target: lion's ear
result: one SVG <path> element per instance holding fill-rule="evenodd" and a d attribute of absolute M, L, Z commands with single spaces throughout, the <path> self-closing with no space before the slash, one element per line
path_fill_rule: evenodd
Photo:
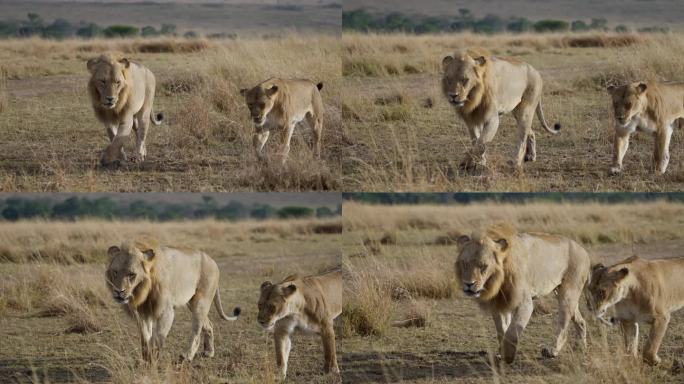
<path fill-rule="evenodd" d="M 98 58 L 92 58 L 87 61 L 87 68 L 91 73 L 95 70 L 97 65 L 100 61 L 100 59 Z"/>
<path fill-rule="evenodd" d="M 442 62 L 442 66 L 443 70 L 447 70 L 446 69 L 454 60 L 455 59 L 451 56 L 447 56 L 443 58 Z"/>
<path fill-rule="evenodd" d="M 274 85 L 267 89 L 266 90 L 266 94 L 269 98 L 270 97 L 274 95 L 278 92 L 278 86 L 276 85 Z"/>
<path fill-rule="evenodd" d="M 484 56 L 479 56 L 481 57 L 474 58 L 475 61 L 478 65 L 483 66 L 486 64 L 487 60 Z"/>
<path fill-rule="evenodd" d="M 272 284 L 270 281 L 264 281 L 261 285 L 260 289 L 263 291 L 265 289 L 273 285 Z"/>
<path fill-rule="evenodd" d="M 297 289 L 295 285 L 294 284 L 290 284 L 282 289 L 283 294 L 286 298 L 292 295 Z"/>
<path fill-rule="evenodd" d="M 244 89 L 240 89 L 240 95 L 245 96 L 248 90 L 247 88 L 242 88 Z"/>
<path fill-rule="evenodd" d="M 130 62 L 128 58 L 123 58 L 119 60 L 119 64 L 120 62 L 124 67 L 125 68 L 129 68 L 130 66 Z"/>
<path fill-rule="evenodd" d="M 505 251 L 508 249 L 509 245 L 508 241 L 507 240 L 502 238 L 502 239 L 495 240 L 495 243 L 499 245 L 501 251 Z"/>
<path fill-rule="evenodd" d="M 120 248 L 117 246 L 110 246 L 107 252 L 108 256 L 113 257 L 119 253 L 120 252 Z"/>
<path fill-rule="evenodd" d="M 153 249 L 148 249 L 144 251 L 142 251 L 142 252 L 144 259 L 149 262 L 150 261 L 152 261 L 156 256 L 155 250 Z"/>
<path fill-rule="evenodd" d="M 638 89 L 639 93 L 644 93 L 646 91 L 647 87 L 647 85 L 645 83 L 641 82 L 637 85 L 637 91 Z"/>
<path fill-rule="evenodd" d="M 461 247 L 468 243 L 471 240 L 469 236 L 465 235 L 462 235 L 458 237 L 456 242 L 458 246 L 462 246 Z"/>

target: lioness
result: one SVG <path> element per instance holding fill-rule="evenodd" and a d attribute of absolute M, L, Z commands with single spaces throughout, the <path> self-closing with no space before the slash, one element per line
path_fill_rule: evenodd
<path fill-rule="evenodd" d="M 586 346 L 586 326 L 578 307 L 580 297 L 590 273 L 590 260 L 586 250 L 574 241 L 560 236 L 541 233 L 518 233 L 512 226 L 497 224 L 480 233 L 475 233 L 472 237 L 462 236 L 457 240 L 460 250 L 455 266 L 457 279 L 461 281 L 464 295 L 476 298 L 481 307 L 489 311 L 494 319 L 501 353 L 506 363 L 512 363 L 515 357 L 518 341 L 531 316 L 533 309 L 533 298 L 556 291 L 559 307 L 555 346 L 542 348 L 542 355 L 546 357 L 556 357 L 566 342 L 568 324 L 572 321 L 580 335 L 582 343 Z"/>
<path fill-rule="evenodd" d="M 553 130 L 546 123 L 541 105 L 542 87 L 542 78 L 538 71 L 528 64 L 513 58 L 492 56 L 485 52 L 469 50 L 456 52 L 453 56 L 444 57 L 442 63 L 443 68 L 442 89 L 448 101 L 456 110 L 467 126 L 473 148 L 460 165 L 467 169 L 473 167 L 475 163 L 485 164 L 485 146 L 495 137 L 499 124 L 499 116 L 505 113 L 512 112 L 517 122 L 518 130 L 518 148 L 515 163 L 519 169 L 522 165 L 522 161 L 536 161 L 536 144 L 535 135 L 532 129 L 532 123 L 535 112 L 543 127 L 552 134 L 558 133 L 561 126 L 556 123 Z"/>
<path fill-rule="evenodd" d="M 239 306 L 235 308 L 232 317 L 226 315 L 223 311 L 220 298 L 218 265 L 208 255 L 200 251 L 181 248 L 161 247 L 156 239 L 142 238 L 131 242 L 126 242 L 121 246 L 111 246 L 108 250 L 110 261 L 106 273 L 106 281 L 116 302 L 126 305 L 137 321 L 141 338 L 143 360 L 150 362 L 153 354 L 157 355 L 173 323 L 175 306 L 187 305 L 192 313 L 192 334 L 187 352 L 180 357 L 191 361 L 202 343 L 205 356 L 213 357 L 214 350 L 213 327 L 207 315 L 213 303 L 222 319 L 235 321 L 240 312 Z"/>
<path fill-rule="evenodd" d="M 278 284 L 272 284 L 269 280 L 261 284 L 261 293 L 258 305 L 258 322 L 265 330 L 274 332 L 276 362 L 282 378 L 286 377 L 289 353 L 291 348 L 290 336 L 295 329 L 311 332 L 319 333 L 322 338 L 324 354 L 324 372 L 330 372 L 339 373 L 336 356 L 335 337 L 332 321 L 342 313 L 342 270 L 334 270 L 323 274 L 300 278 L 295 275 L 286 278 Z"/>
<path fill-rule="evenodd" d="M 313 147 L 316 157 L 320 158 L 321 136 L 323 125 L 323 105 L 320 90 L 324 87 L 322 83 L 315 84 L 308 80 L 271 78 L 250 89 L 241 89 L 239 94 L 243 95 L 255 126 L 255 132 L 253 138 L 254 149 L 258 158 L 263 159 L 262 151 L 272 129 L 285 129 L 286 133 L 283 139 L 282 162 L 285 163 L 290 150 L 290 142 L 295 126 L 305 120 L 313 131 L 314 137 Z"/>
<path fill-rule="evenodd" d="M 622 328 L 625 345 L 636 358 L 638 345 L 639 329 L 638 322 L 645 322 L 651 324 L 650 334 L 643 351 L 644 360 L 651 364 L 658 364 L 661 360 L 658 356 L 658 350 L 667 328 L 672 312 L 684 308 L 684 257 L 665 259 L 646 260 L 633 256 L 610 267 L 599 264 L 592 268 L 592 274 L 588 290 L 588 300 L 592 309 L 597 317 L 604 322 L 611 325 L 619 323 Z M 612 316 L 606 320 L 605 315 L 610 309 Z"/>
<path fill-rule="evenodd" d="M 146 138 L 150 121 L 156 125 L 161 124 L 163 117 L 162 113 L 152 114 L 156 80 L 152 72 L 141 64 L 133 62 L 125 58 L 117 59 L 110 55 L 104 55 L 88 60 L 87 67 L 91 74 L 88 89 L 96 117 L 104 124 L 110 141 L 101 158 L 101 165 L 118 164 L 127 161 L 123 148 L 125 141 L 130 134 L 132 129 L 136 131 L 137 154 L 135 160 L 142 162 L 146 156 Z"/>
<path fill-rule="evenodd" d="M 610 169 L 610 174 L 617 174 L 621 172 L 623 159 L 628 148 L 631 134 L 637 131 L 649 132 L 655 135 L 654 158 L 653 168 L 661 173 L 665 173 L 670 159 L 669 148 L 674 123 L 684 117 L 684 83 L 635 82 L 635 83 L 619 86 L 608 85 L 607 89 L 612 98 L 615 121 L 615 128 L 613 158 L 613 163 Z"/>

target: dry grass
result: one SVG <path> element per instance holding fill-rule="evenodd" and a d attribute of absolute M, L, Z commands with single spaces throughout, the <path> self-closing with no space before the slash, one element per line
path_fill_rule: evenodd
<path fill-rule="evenodd" d="M 605 85 L 639 80 L 684 81 L 684 65 L 680 59 L 684 51 L 684 34 L 532 34 L 487 36 L 471 34 L 420 35 L 343 33 L 343 71 L 345 79 L 341 102 L 346 122 L 346 136 L 351 138 L 350 155 L 344 164 L 347 189 L 369 191 L 584 191 L 624 190 L 629 191 L 680 191 L 684 180 L 684 156 L 677 133 L 671 146 L 672 161 L 665 177 L 650 172 L 653 138 L 646 134 L 636 134 L 625 161 L 625 173 L 617 178 L 606 174 L 612 158 L 612 109 Z M 470 146 L 465 126 L 445 101 L 440 89 L 441 61 L 444 56 L 464 47 L 486 47 L 495 55 L 511 56 L 530 63 L 541 72 L 544 79 L 544 110 L 548 121 L 561 123 L 563 130 L 553 137 L 543 131 L 536 120 L 538 159 L 536 163 L 527 163 L 522 174 L 514 173 L 508 163 L 513 157 L 516 131 L 514 119 L 507 115 L 502 119 L 497 135 L 488 148 L 488 166 L 473 172 L 462 172 L 457 166 Z"/>
<path fill-rule="evenodd" d="M 2 238 L 9 242 L 11 237 L 19 239 L 4 251 L 14 263 L 0 262 L 0 269 L 4 277 L 0 283 L 0 333 L 3 343 L 0 353 L 0 381 L 36 382 L 191 383 L 201 382 L 276 383 L 276 375 L 272 336 L 262 331 L 256 323 L 259 284 L 265 280 L 278 280 L 293 273 L 312 274 L 339 264 L 340 236 L 340 220 L 293 220 L 237 223 L 207 221 L 162 223 L 87 221 L 70 223 L 48 222 L 2 223 Z M 182 307 L 177 308 L 174 323 L 159 360 L 148 368 L 140 360 L 139 338 L 134 320 L 113 301 L 104 281 L 105 260 L 103 249 L 139 232 L 149 233 L 159 237 L 166 244 L 184 245 L 204 250 L 217 261 L 221 272 L 220 288 L 223 307 L 241 306 L 243 312 L 237 322 L 220 321 L 213 308 L 209 315 L 214 327 L 216 355 L 213 359 L 198 358 L 191 364 L 176 365 L 177 356 L 187 347 L 187 336 L 191 328 L 190 312 Z M 320 336 L 295 334 L 289 374 L 296 379 L 318 384 L 337 383 L 340 377 L 322 374 Z M 88 255 L 85 261 L 90 264 L 62 265 L 63 258 L 54 255 L 36 260 L 26 259 L 25 255 L 44 249 L 51 244 L 61 244 L 66 254 L 79 250 Z"/>
<path fill-rule="evenodd" d="M 324 190 L 339 189 L 341 180 L 341 160 L 345 146 L 339 102 L 341 87 L 339 38 L 326 35 L 294 35 L 273 39 L 252 38 L 215 41 L 177 39 L 140 40 L 48 41 L 37 39 L 0 41 L 0 61 L 8 78 L 8 93 L 18 106 L 0 122 L 0 127 L 7 135 L 0 149 L 9 155 L 0 166 L 0 177 L 4 190 L 30 191 L 145 191 Z M 146 163 L 109 171 L 98 168 L 99 153 L 108 142 L 104 131 L 93 115 L 84 87 L 87 81 L 86 60 L 107 50 L 131 57 L 149 67 L 157 77 L 156 110 L 164 112 L 166 119 L 163 126 L 151 129 L 148 139 L 148 158 Z M 278 157 L 284 132 L 274 131 L 265 147 L 269 161 L 260 164 L 254 154 L 252 142 L 253 126 L 239 89 L 257 84 L 270 77 L 305 78 L 325 83 L 322 92 L 325 108 L 322 150 L 322 160 L 315 159 L 311 150 L 312 132 L 305 124 L 296 129 L 288 162 L 282 167 Z M 126 147 L 130 154 L 135 145 L 132 138 Z"/>
<path fill-rule="evenodd" d="M 493 358 L 497 351 L 494 326 L 489 315 L 480 310 L 476 303 L 457 294 L 452 268 L 458 249 L 450 242 L 456 235 L 495 221 L 508 220 L 524 231 L 547 231 L 578 239 L 586 245 L 594 261 L 611 263 L 636 253 L 646 258 L 679 256 L 684 237 L 684 223 L 680 218 L 683 205 L 662 203 L 619 205 L 530 203 L 524 205 L 502 204 L 477 204 L 465 206 L 374 206 L 346 202 L 344 206 L 344 264 L 349 273 L 347 305 L 342 315 L 346 329 L 344 343 L 348 365 L 344 379 L 353 382 L 400 382 L 535 383 L 675 383 L 681 381 L 681 373 L 673 372 L 684 352 L 681 341 L 684 336 L 684 317 L 680 312 L 674 316 L 660 353 L 664 360 L 662 366 L 653 368 L 627 357 L 619 330 L 601 325 L 581 306 L 589 325 L 589 348 L 585 352 L 577 345 L 572 331 L 565 349 L 558 358 L 551 360 L 540 359 L 540 347 L 553 339 L 557 306 L 554 297 L 538 298 L 532 319 L 522 338 L 517 362 L 510 366 L 500 366 Z M 394 234 L 397 242 L 381 244 L 379 240 L 388 233 Z M 372 251 L 368 246 L 368 238 L 380 247 Z M 450 240 L 434 242 L 439 237 Z"/>

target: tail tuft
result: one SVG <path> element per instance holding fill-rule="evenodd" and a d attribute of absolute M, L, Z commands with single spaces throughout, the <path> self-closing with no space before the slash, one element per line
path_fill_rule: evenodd
<path fill-rule="evenodd" d="M 322 82 L 318 82 L 316 86 L 319 91 L 322 89 L 323 85 L 323 83 Z"/>
<path fill-rule="evenodd" d="M 233 316 L 239 316 L 241 313 L 241 308 L 239 307 L 235 307 L 233 311 Z"/>
<path fill-rule="evenodd" d="M 559 131 L 561 128 L 561 124 L 559 123 L 555 123 L 554 126 L 554 130 Z"/>
<path fill-rule="evenodd" d="M 160 122 L 163 121 L 164 118 L 164 114 L 161 112 L 160 112 L 156 114 L 156 120 Z"/>

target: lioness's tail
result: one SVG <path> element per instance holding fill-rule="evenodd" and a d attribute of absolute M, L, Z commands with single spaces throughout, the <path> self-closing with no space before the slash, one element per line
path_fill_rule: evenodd
<path fill-rule="evenodd" d="M 549 133 L 556 134 L 560 131 L 561 127 L 560 123 L 555 123 L 553 129 L 551 129 L 548 125 L 546 121 L 543 112 L 541 99 L 538 105 L 537 104 L 536 112 L 537 116 L 541 123 L 544 129 L 548 131 Z"/>
<path fill-rule="evenodd" d="M 163 113 L 159 112 L 160 113 L 151 113 L 150 116 L 150 121 L 156 126 L 160 125 L 162 122 L 164 118 L 164 117 Z"/>
<path fill-rule="evenodd" d="M 235 307 L 233 312 L 233 316 L 227 316 L 224 312 L 221 301 L 220 296 L 220 291 L 221 290 L 217 289 L 214 298 L 214 304 L 219 314 L 224 320 L 233 321 L 237 320 L 239 315 L 240 315 L 241 311 L 240 307 Z"/>

